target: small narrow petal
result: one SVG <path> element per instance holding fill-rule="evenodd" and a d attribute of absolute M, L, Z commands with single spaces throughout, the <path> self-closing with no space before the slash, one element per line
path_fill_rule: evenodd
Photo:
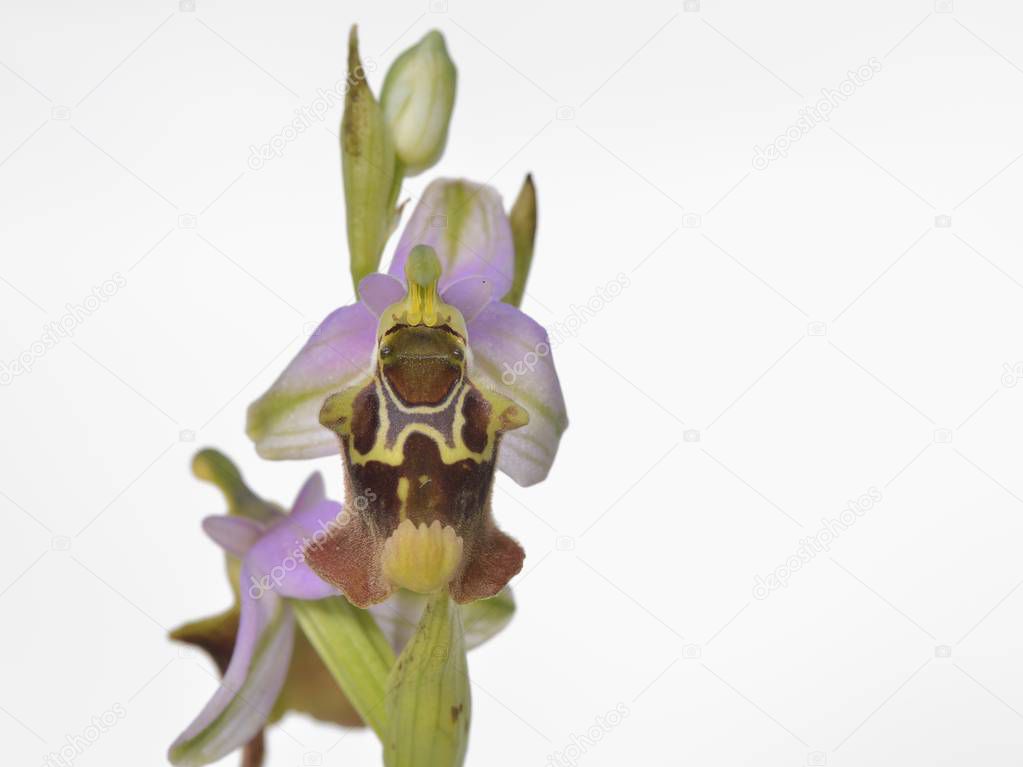
<path fill-rule="evenodd" d="M 469 340 L 473 355 L 473 375 L 484 385 L 510 398 L 529 413 L 528 425 L 505 434 L 501 444 L 497 466 L 519 484 L 526 486 L 542 481 L 547 475 L 555 457 L 561 436 L 568 424 L 565 404 L 553 359 L 549 337 L 541 326 L 518 309 L 508 304 L 492 302 L 469 324 Z"/>
<path fill-rule="evenodd" d="M 202 522 L 203 529 L 209 537 L 229 554 L 241 558 L 256 544 L 265 529 L 264 525 L 243 517 L 224 515 L 207 517 Z"/>
<path fill-rule="evenodd" d="M 458 308 L 462 314 L 465 321 L 470 322 L 491 302 L 493 295 L 493 287 L 490 281 L 484 277 L 475 276 L 461 279 L 453 283 L 444 291 L 443 296 L 444 301 Z"/>
<path fill-rule="evenodd" d="M 418 245 L 430 245 L 437 252 L 443 271 L 439 287 L 442 292 L 458 280 L 472 276 L 484 277 L 491 283 L 494 300 L 502 298 L 511 288 L 514 269 L 514 247 L 511 228 L 499 195 L 494 188 L 462 180 L 438 179 L 426 188 L 403 233 L 388 272 L 399 279 L 404 275 L 405 262 L 412 248 Z"/>
<path fill-rule="evenodd" d="M 306 481 L 300 490 L 292 507 L 291 515 L 301 514 L 315 506 L 326 500 L 326 493 L 323 478 L 320 472 L 314 472 Z"/>
<path fill-rule="evenodd" d="M 374 347 L 377 319 L 367 306 L 360 302 L 336 310 L 327 317 L 269 390 L 248 407 L 247 432 L 262 457 L 270 459 L 292 459 L 320 457 L 337 453 L 337 438 L 320 424 L 318 418 L 320 407 L 328 396 L 347 387 L 366 374 L 370 366 Z"/>
<path fill-rule="evenodd" d="M 182 767 L 197 767 L 217 760 L 245 744 L 261 730 L 270 715 L 287 674 L 293 643 L 294 619 L 290 608 L 271 592 L 258 599 L 253 598 L 243 588 L 240 623 L 235 649 L 221 685 L 199 715 L 170 747 L 169 758 L 171 762 Z M 242 567 L 242 579 L 248 581 L 247 566 Z"/>
<path fill-rule="evenodd" d="M 360 298 L 375 316 L 380 316 L 388 306 L 401 300 L 404 296 L 406 291 L 404 283 L 400 280 L 390 275 L 381 273 L 374 273 L 365 277 L 360 283 L 358 288 Z"/>

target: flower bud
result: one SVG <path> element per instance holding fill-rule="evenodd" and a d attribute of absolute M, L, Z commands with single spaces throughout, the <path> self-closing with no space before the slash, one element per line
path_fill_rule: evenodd
<path fill-rule="evenodd" d="M 444 149 L 454 102 L 456 82 L 456 69 L 448 54 L 443 36 L 434 29 L 415 45 L 404 52 L 392 65 L 387 73 L 381 94 L 381 104 L 386 122 L 391 131 L 397 156 L 404 167 L 405 176 L 413 176 L 429 168 L 437 162 Z"/>

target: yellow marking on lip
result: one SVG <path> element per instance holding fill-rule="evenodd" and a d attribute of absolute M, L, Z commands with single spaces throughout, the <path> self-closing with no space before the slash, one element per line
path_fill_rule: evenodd
<path fill-rule="evenodd" d="M 400 502 L 399 513 L 399 520 L 404 521 L 407 519 L 407 503 L 409 491 L 409 482 L 408 478 L 403 476 L 399 478 L 396 490 L 397 496 Z"/>
<path fill-rule="evenodd" d="M 462 431 L 465 424 L 464 404 L 473 383 L 467 378 L 452 392 L 454 415 L 451 426 L 450 445 L 447 436 L 434 426 L 426 423 L 414 422 L 405 425 L 389 448 L 387 444 L 392 409 L 407 415 L 415 415 L 416 410 L 404 407 L 377 374 L 371 379 L 377 396 L 379 424 L 372 447 L 365 454 L 356 449 L 351 428 L 353 400 L 362 387 L 352 387 L 332 396 L 325 402 L 320 415 L 321 423 L 335 431 L 348 445 L 350 463 L 363 466 L 372 460 L 391 466 L 399 466 L 403 463 L 405 442 L 414 434 L 424 435 L 437 445 L 442 461 L 449 465 L 465 460 L 481 463 L 493 461 L 498 434 L 526 425 L 529 419 L 528 412 L 506 397 L 494 391 L 476 387 L 490 405 L 491 411 L 483 449 L 477 453 L 467 446 L 462 436 Z"/>

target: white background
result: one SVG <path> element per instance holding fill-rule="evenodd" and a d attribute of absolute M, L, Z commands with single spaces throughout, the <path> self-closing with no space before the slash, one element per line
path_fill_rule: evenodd
<path fill-rule="evenodd" d="M 340 106 L 258 171 L 247 167 L 250 146 L 265 143 L 342 76 L 347 26 L 358 21 L 377 89 L 387 63 L 434 25 L 443 31 L 459 68 L 458 101 L 445 160 L 405 188 L 413 200 L 431 177 L 457 174 L 495 184 L 510 203 L 526 171 L 537 174 L 541 230 L 526 310 L 547 325 L 565 321 L 621 272 L 630 285 L 555 350 L 572 420 L 549 482 L 526 491 L 502 478 L 494 499 L 497 518 L 528 550 L 512 627 L 470 659 L 475 694 L 469 765 L 967 765 L 1016 761 L 1023 747 L 1023 483 L 1021 463 L 1023 276 L 1023 43 L 1019 5 L 1009 2 L 839 2 L 574 3 L 379 3 L 198 1 L 194 12 L 167 2 L 3 2 L 0 20 L 0 360 L 10 363 L 96 286 L 120 272 L 127 284 L 0 392 L 0 734 L 4 764 L 35 765 L 117 703 L 127 712 L 74 765 L 154 764 L 216 686 L 208 661 L 165 640 L 166 629 L 229 604 L 219 551 L 200 534 L 199 520 L 224 508 L 217 492 L 189 476 L 189 455 L 206 443 L 231 453 L 257 491 L 286 502 L 314 467 L 340 495 L 339 461 L 260 462 L 242 431 L 245 405 L 265 389 L 319 319 L 349 299 L 337 139 Z M 379 763 L 376 739 L 290 717 L 270 737 L 270 765 Z M 871 487 L 882 499 L 765 600 L 754 598 L 753 586 Z M 766 146 L 872 56 L 881 69 L 765 170 L 753 169 L 754 146 Z M 629 713 L 588 745 L 579 738 L 620 703 Z"/>

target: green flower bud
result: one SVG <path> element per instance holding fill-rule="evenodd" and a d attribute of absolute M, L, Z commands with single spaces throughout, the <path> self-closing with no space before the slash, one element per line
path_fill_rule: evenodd
<path fill-rule="evenodd" d="M 385 120 L 391 131 L 397 156 L 407 176 L 413 176 L 429 168 L 439 160 L 445 146 L 455 97 L 456 69 L 448 54 L 443 36 L 434 29 L 415 45 L 404 52 L 392 65 L 387 73 L 381 94 L 381 103 Z"/>

